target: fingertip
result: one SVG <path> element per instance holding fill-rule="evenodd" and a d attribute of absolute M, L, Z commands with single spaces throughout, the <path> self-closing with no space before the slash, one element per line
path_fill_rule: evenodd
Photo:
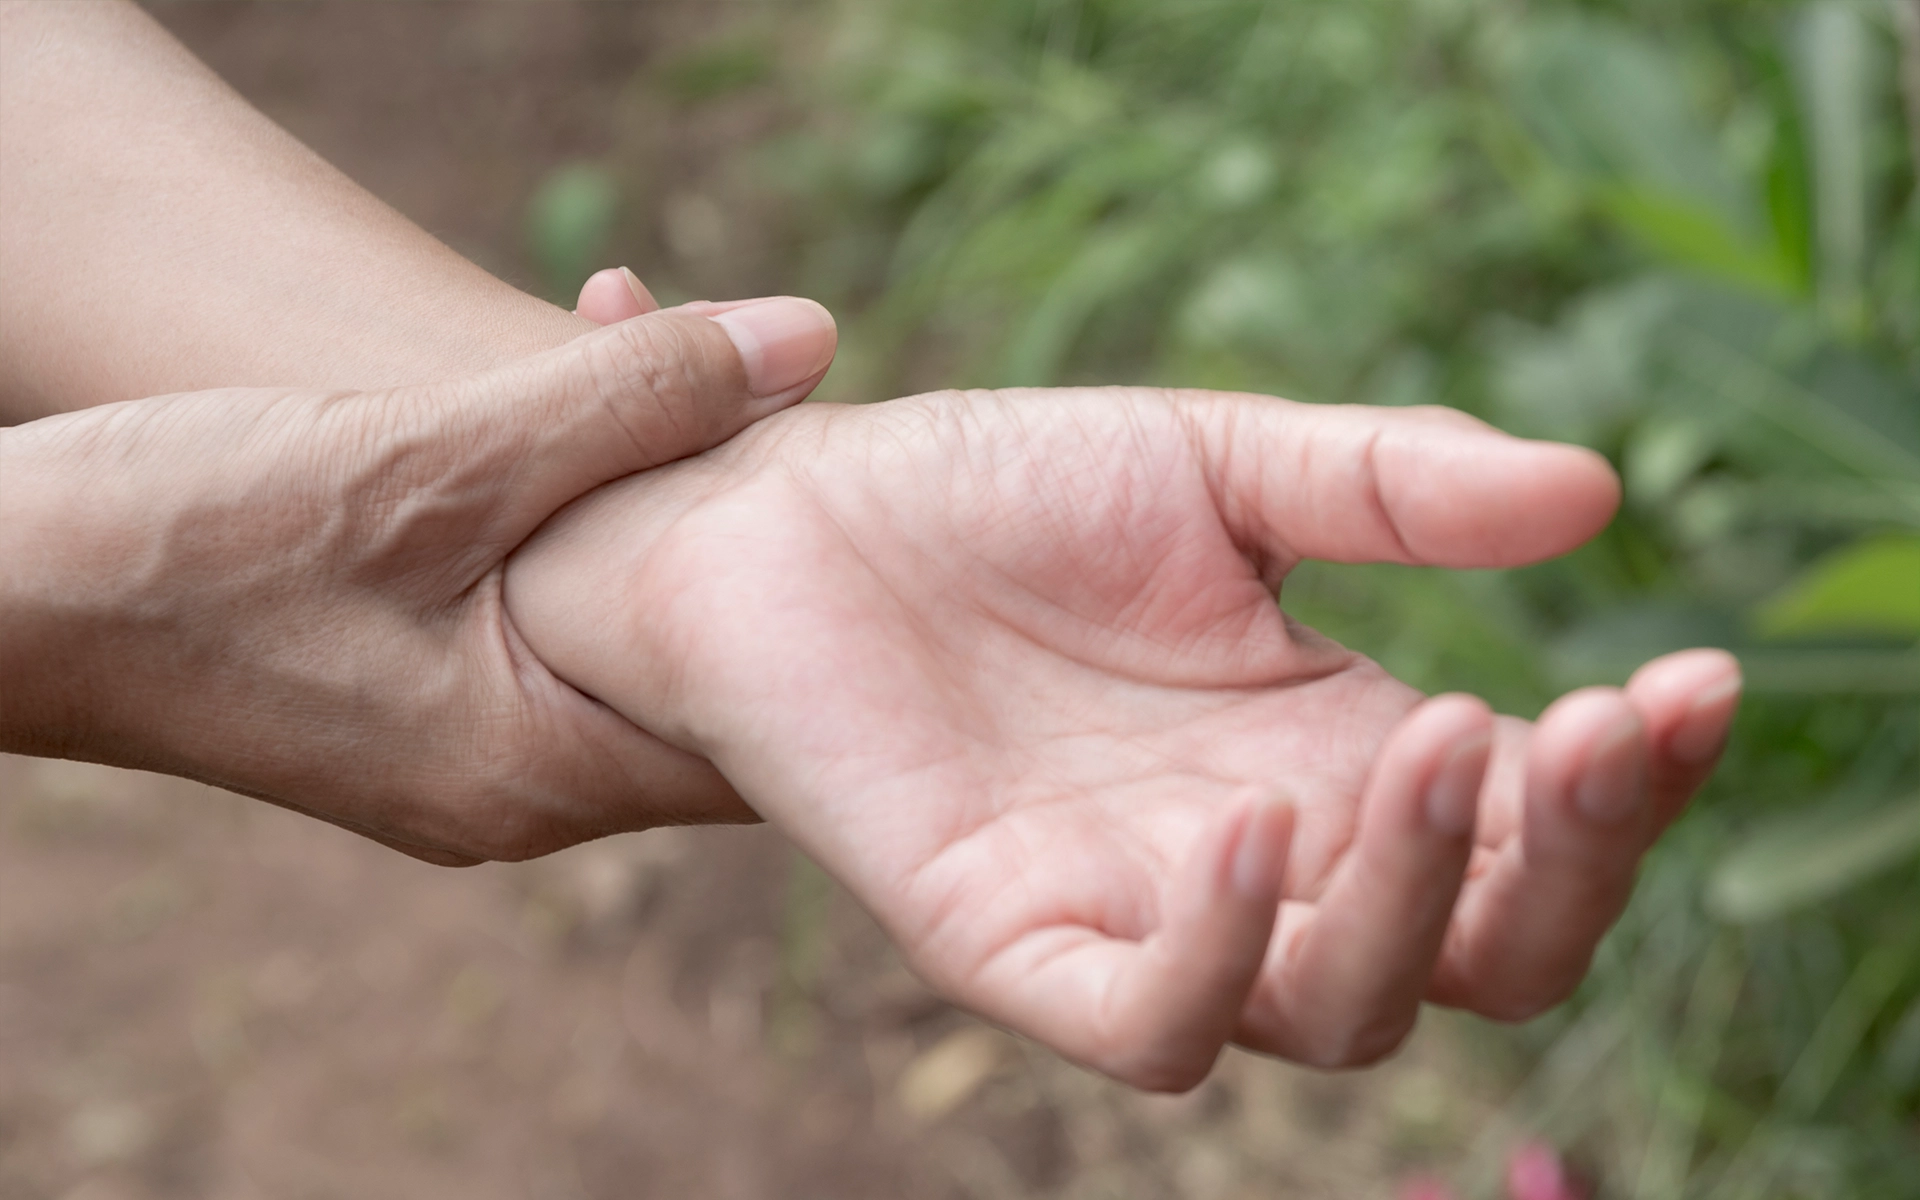
<path fill-rule="evenodd" d="M 1728 679 L 1738 688 L 1743 674 L 1738 658 L 1730 652 L 1719 648 L 1702 647 L 1683 650 L 1661 656 L 1641 666 L 1630 678 L 1626 690 L 1637 701 L 1665 695 L 1690 694 Z"/>
<path fill-rule="evenodd" d="M 1256 794 L 1248 799 L 1231 819 L 1230 839 L 1225 874 L 1229 889 L 1244 900 L 1262 903 L 1278 900 L 1293 831 L 1294 813 L 1292 806 L 1273 798 Z"/>
<path fill-rule="evenodd" d="M 1454 567 L 1506 567 L 1528 564 L 1566 553 L 1594 537 L 1610 522 L 1621 501 L 1620 481 L 1605 457 L 1583 447 L 1515 438 L 1495 430 L 1411 428 L 1395 439 L 1390 457 L 1383 444 L 1380 477 L 1383 500 L 1410 551 L 1421 560 Z"/>
<path fill-rule="evenodd" d="M 1490 734 L 1495 716 L 1486 701 L 1472 694 L 1455 692 L 1436 695 L 1422 702 L 1415 711 L 1414 718 L 1431 730 L 1433 735 L 1448 741 L 1456 741 L 1482 732 Z"/>
<path fill-rule="evenodd" d="M 1591 686 L 1569 692 L 1550 703 L 1537 720 L 1533 746 L 1558 749 L 1563 742 L 1583 742 L 1604 727 L 1624 718 L 1639 720 L 1638 712 L 1621 687 Z"/>
<path fill-rule="evenodd" d="M 1649 760 L 1647 725 L 1638 709 L 1619 688 L 1587 688 L 1562 697 L 1541 716 L 1531 745 L 1529 778 L 1555 795 L 1571 796 L 1572 806 L 1588 823 L 1604 826 L 1622 825 L 1646 807 Z"/>
<path fill-rule="evenodd" d="M 575 311 L 577 315 L 601 325 L 608 325 L 658 310 L 658 303 L 633 272 L 625 267 L 602 269 L 592 275 L 582 286 Z"/>
<path fill-rule="evenodd" d="M 1640 667 L 1628 684 L 1628 694 L 1645 717 L 1657 749 L 1690 774 L 1712 762 L 1723 748 L 1744 687 L 1740 663 L 1729 651 L 1704 647 L 1668 655 Z"/>
<path fill-rule="evenodd" d="M 1543 788 L 1556 793 L 1570 793 L 1576 778 L 1587 761 L 1593 743 L 1609 725 L 1633 711 L 1619 688 L 1589 687 L 1568 693 L 1551 702 L 1538 718 L 1527 744 L 1527 774 L 1530 792 Z"/>
<path fill-rule="evenodd" d="M 1737 672 L 1702 688 L 1696 695 L 1683 717 L 1666 739 L 1666 751 L 1674 760 L 1687 767 L 1703 768 L 1717 759 L 1725 748 L 1741 698 L 1743 681 Z"/>
<path fill-rule="evenodd" d="M 1515 473 L 1511 494 L 1515 507 L 1510 516 L 1520 563 L 1563 554 L 1589 541 L 1605 529 L 1619 509 L 1623 494 L 1621 481 L 1608 460 L 1597 452 L 1582 446 L 1542 441 L 1517 441 L 1529 457 L 1525 467 Z"/>
<path fill-rule="evenodd" d="M 792 401 L 812 387 L 829 367 L 837 349 L 837 325 L 827 308 L 806 298 L 784 296 L 764 299 L 711 314 L 707 318 L 725 330 L 740 358 L 751 393 L 776 408 Z"/>
<path fill-rule="evenodd" d="M 1428 784 L 1424 799 L 1424 810 L 1431 829 L 1445 837 L 1464 841 L 1472 837 L 1477 823 L 1480 799 L 1492 753 L 1493 732 L 1490 718 L 1478 729 L 1469 731 L 1454 741 Z"/>
<path fill-rule="evenodd" d="M 1644 724 L 1635 713 L 1613 720 L 1596 738 L 1574 793 L 1575 804 L 1587 819 L 1598 824 L 1613 825 L 1624 823 L 1643 808 L 1647 800 L 1648 748 Z"/>
<path fill-rule="evenodd" d="M 1494 718 L 1489 706 L 1479 698 L 1462 692 L 1429 697 L 1403 719 L 1381 754 L 1368 787 L 1367 809 L 1381 813 L 1389 836 L 1399 839 L 1424 821 L 1428 829 L 1450 839 L 1471 832 L 1477 816 L 1480 790 L 1491 752 Z"/>
<path fill-rule="evenodd" d="M 1558 471 L 1570 489 L 1583 503 L 1590 537 L 1605 527 L 1617 512 L 1623 499 L 1623 483 L 1609 460 L 1602 454 L 1590 448 L 1571 444 L 1536 441 L 1532 444 L 1550 452 L 1559 460 Z"/>

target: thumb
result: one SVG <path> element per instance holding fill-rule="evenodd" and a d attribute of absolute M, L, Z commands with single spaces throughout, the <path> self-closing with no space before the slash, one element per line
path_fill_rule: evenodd
<path fill-rule="evenodd" d="M 831 363 L 837 342 L 834 320 L 823 306 L 802 298 L 776 297 L 739 304 L 709 316 L 683 311 L 654 312 L 608 326 L 556 349 L 481 375 L 429 386 L 398 404 L 400 454 L 416 446 L 441 464 L 442 480 L 490 496 L 487 540 L 517 544 L 560 508 L 605 482 L 711 449 L 754 422 L 802 400 L 817 385 Z"/>
<path fill-rule="evenodd" d="M 603 326 L 658 310 L 661 306 L 635 274 L 625 266 L 600 270 L 587 279 L 581 289 L 575 310 L 576 315 Z"/>
<path fill-rule="evenodd" d="M 1619 482 L 1604 457 L 1585 448 L 1515 438 L 1459 412 L 1443 408 L 1406 409 L 1300 404 L 1255 397 L 1202 394 L 1190 397 L 1201 417 L 1194 425 L 1222 496 L 1222 512 L 1244 545 L 1256 546 L 1283 566 L 1302 558 L 1480 568 L 1518 566 L 1565 553 L 1593 537 L 1609 522 L 1620 501 Z"/>

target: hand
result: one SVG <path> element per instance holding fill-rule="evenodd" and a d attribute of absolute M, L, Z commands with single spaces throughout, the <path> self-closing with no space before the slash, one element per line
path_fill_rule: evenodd
<path fill-rule="evenodd" d="M 1426 700 L 1366 659 L 1286 620 L 1273 592 L 1302 558 L 1501 568 L 1561 554 L 1601 529 L 1618 503 L 1615 477 L 1590 451 L 1511 439 L 1453 411 L 1321 408 L 1247 396 L 1112 389 L 934 395 L 861 408 L 807 405 L 766 420 L 714 452 L 603 489 L 551 523 L 509 565 L 505 603 L 541 663 L 674 746 L 710 759 L 758 812 L 781 825 L 871 908 L 922 974 L 953 999 L 1102 1071 L 1149 1089 L 1197 1083 L 1228 1040 L 1325 1067 L 1376 1060 L 1404 1038 L 1424 996 L 1508 1020 L 1537 1013 L 1567 995 L 1629 894 L 1638 858 L 1710 771 L 1737 699 L 1737 668 L 1719 652 L 1691 652 L 1648 665 L 1625 690 L 1591 688 L 1562 699 L 1530 726 L 1459 695 Z"/>
<path fill-rule="evenodd" d="M 777 299 L 646 315 L 497 371 L 429 386 L 346 393 L 256 389 L 191 393 L 109 405 L 0 430 L 0 749 L 111 762 L 194 777 L 317 815 L 434 862 L 526 857 L 613 831 L 676 821 L 753 819 L 706 763 L 656 741 L 552 677 L 526 650 L 500 602 L 504 559 L 557 509 L 601 483 L 713 446 L 759 417 L 798 401 L 819 381 L 834 350 L 831 318 L 809 301 Z M 652 308 L 641 288 L 625 303 Z"/>

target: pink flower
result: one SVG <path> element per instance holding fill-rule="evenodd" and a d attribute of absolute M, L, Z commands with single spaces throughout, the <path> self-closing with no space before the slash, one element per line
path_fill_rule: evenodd
<path fill-rule="evenodd" d="M 1508 1200 L 1590 1200 L 1590 1190 L 1565 1164 L 1557 1151 L 1543 1142 L 1526 1142 L 1515 1148 L 1508 1157 L 1506 1180 Z M 1459 1200 L 1458 1194 L 1446 1183 L 1433 1177 L 1421 1176 L 1407 1180 L 1400 1188 L 1397 1200 Z"/>
<path fill-rule="evenodd" d="M 1557 1152 L 1545 1143 L 1533 1142 L 1524 1144 L 1514 1150 L 1508 1160 L 1506 1176 L 1509 1200 L 1586 1200 L 1586 1188 L 1577 1185 Z"/>

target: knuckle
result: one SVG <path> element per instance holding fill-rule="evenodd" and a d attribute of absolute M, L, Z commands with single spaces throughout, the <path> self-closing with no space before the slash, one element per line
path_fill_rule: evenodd
<path fill-rule="evenodd" d="M 674 457 L 688 441 L 706 442 L 735 406 L 716 402 L 739 390 L 738 365 L 724 366 L 712 339 L 725 337 L 717 328 L 709 334 L 694 327 L 699 318 L 674 316 L 628 322 L 612 327 L 587 350 L 585 368 L 589 387 L 630 441 L 639 457 L 650 464 L 664 457 Z"/>
<path fill-rule="evenodd" d="M 1486 422 L 1457 408 L 1443 404 L 1425 404 L 1404 410 L 1433 424 L 1449 426 L 1459 431 L 1475 433 L 1494 433 L 1498 431 Z"/>

